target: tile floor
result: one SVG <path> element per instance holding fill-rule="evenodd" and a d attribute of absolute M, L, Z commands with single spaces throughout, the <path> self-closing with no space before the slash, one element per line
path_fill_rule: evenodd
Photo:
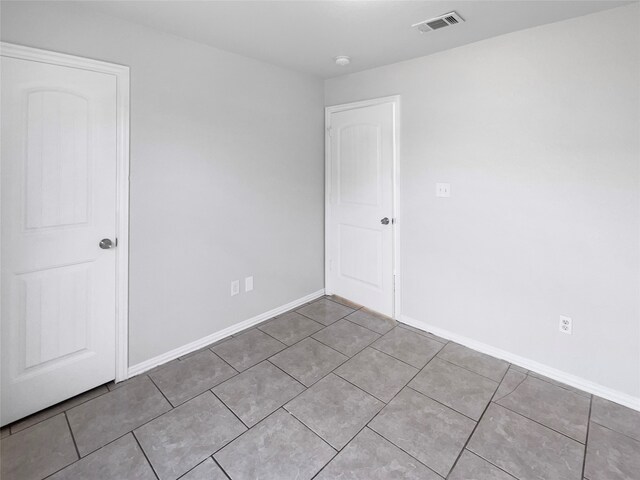
<path fill-rule="evenodd" d="M 325 297 L 122 383 L 99 387 L 2 429 L 1 476 L 2 480 L 79 479 L 242 480 L 246 479 L 459 480 L 640 480 L 640 413 L 558 383 L 534 373 L 372 313 L 341 299 Z"/>

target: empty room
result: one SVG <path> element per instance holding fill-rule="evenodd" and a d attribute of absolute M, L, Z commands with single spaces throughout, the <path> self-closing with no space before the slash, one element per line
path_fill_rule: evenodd
<path fill-rule="evenodd" d="M 0 480 L 640 480 L 640 0 L 404 0 L 278 1 L 102 0 L 60 1 L 0 0 L 0 365 Z"/>

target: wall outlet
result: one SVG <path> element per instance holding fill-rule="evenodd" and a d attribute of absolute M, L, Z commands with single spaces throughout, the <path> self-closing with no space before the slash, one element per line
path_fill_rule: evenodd
<path fill-rule="evenodd" d="M 234 296 L 239 294 L 240 292 L 240 285 L 239 280 L 235 280 L 231 282 L 231 296 Z"/>
<path fill-rule="evenodd" d="M 252 291 L 254 287 L 253 276 L 251 276 L 245 278 L 245 292 L 247 292 Z"/>
<path fill-rule="evenodd" d="M 572 319 L 569 317 L 560 315 L 559 320 L 559 331 L 563 333 L 571 335 L 572 333 Z"/>
<path fill-rule="evenodd" d="M 451 189 L 450 184 L 448 183 L 437 183 L 436 186 L 436 196 L 439 197 L 450 197 Z"/>

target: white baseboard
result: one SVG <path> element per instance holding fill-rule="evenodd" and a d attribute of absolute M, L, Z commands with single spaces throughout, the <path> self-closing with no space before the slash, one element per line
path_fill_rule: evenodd
<path fill-rule="evenodd" d="M 129 367 L 128 370 L 128 378 L 138 375 L 155 367 L 202 348 L 224 338 L 290 310 L 320 297 L 324 295 L 324 288 L 315 292 L 276 308 L 231 326 L 225 329 L 192 342 L 145 361 Z"/>
<path fill-rule="evenodd" d="M 399 321 L 408 325 L 424 330 L 472 349 L 504 360 L 552 379 L 630 408 L 640 411 L 640 399 L 619 391 L 601 385 L 585 379 L 512 353 L 475 340 L 428 324 L 400 314 Z"/>

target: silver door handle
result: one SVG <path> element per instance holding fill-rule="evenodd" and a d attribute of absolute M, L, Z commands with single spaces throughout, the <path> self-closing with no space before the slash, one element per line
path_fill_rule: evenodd
<path fill-rule="evenodd" d="M 113 248 L 114 244 L 112 240 L 107 238 L 103 239 L 99 242 L 99 247 L 102 249 L 109 249 Z"/>
<path fill-rule="evenodd" d="M 389 223 L 389 218 L 387 217 L 383 217 L 385 218 L 381 219 L 381 224 L 386 225 L 390 224 Z"/>

